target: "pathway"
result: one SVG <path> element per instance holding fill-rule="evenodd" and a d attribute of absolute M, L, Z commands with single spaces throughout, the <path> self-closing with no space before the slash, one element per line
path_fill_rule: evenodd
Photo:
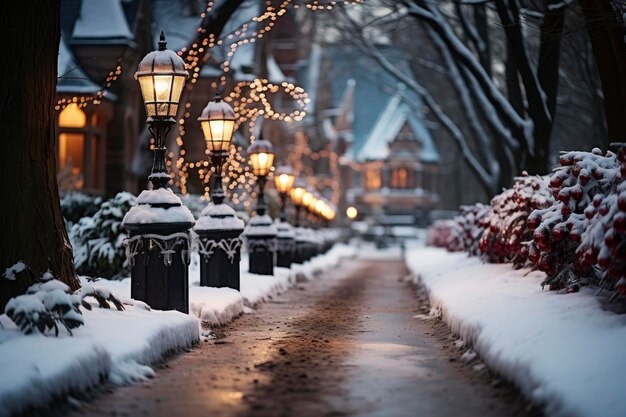
<path fill-rule="evenodd" d="M 202 416 L 467 416 L 530 416 L 522 399 L 508 386 L 498 381 L 487 372 L 477 372 L 459 359 L 463 351 L 454 346 L 454 338 L 440 321 L 414 318 L 422 311 L 411 285 L 399 279 L 407 273 L 401 260 L 376 260 L 354 259 L 345 261 L 326 278 L 306 283 L 261 306 L 252 314 L 245 315 L 218 332 L 220 337 L 202 344 L 188 353 L 178 356 L 157 371 L 157 377 L 144 383 L 116 389 L 80 406 L 71 416 Z"/>

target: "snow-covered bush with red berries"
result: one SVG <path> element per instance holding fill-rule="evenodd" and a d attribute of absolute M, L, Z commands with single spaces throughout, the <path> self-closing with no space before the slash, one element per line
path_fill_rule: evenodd
<path fill-rule="evenodd" d="M 545 208 L 554 202 L 548 186 L 546 178 L 538 176 L 530 176 L 524 172 L 524 176 L 515 177 L 513 188 L 507 189 L 492 199 L 488 212 L 483 219 L 483 232 L 480 238 L 480 255 L 489 262 L 513 262 L 516 267 L 524 266 L 527 262 L 528 252 L 526 242 L 530 240 L 532 236 L 526 225 L 527 218 L 533 210 Z"/>
<path fill-rule="evenodd" d="M 528 253 L 529 259 L 548 276 L 542 285 L 548 285 L 550 289 L 576 291 L 581 284 L 586 284 L 595 277 L 592 263 L 582 262 L 582 258 L 576 254 L 581 241 L 581 237 L 589 225 L 589 219 L 593 217 L 596 209 L 605 198 L 615 191 L 616 185 L 620 178 L 619 162 L 613 152 L 604 153 L 596 147 L 592 152 L 562 152 L 560 159 L 561 166 L 555 169 L 549 182 L 556 201 L 549 207 L 533 211 L 528 218 L 527 225 L 533 232 L 533 241 L 529 244 Z"/>
<path fill-rule="evenodd" d="M 480 256 L 490 262 L 513 262 L 518 266 L 525 265 L 527 257 L 527 249 L 524 243 L 532 238 L 532 234 L 527 230 L 526 219 L 533 209 L 545 207 L 552 203 L 553 199 L 545 178 L 537 176 L 530 176 L 526 175 L 515 178 L 514 186 L 493 198 L 489 206 L 480 203 L 473 205 L 460 207 L 460 214 L 451 220 L 444 220 L 434 223 L 427 235 L 427 244 L 432 246 L 443 247 L 451 251 L 466 251 L 473 255 Z"/>
<path fill-rule="evenodd" d="M 602 289 L 616 291 L 614 295 L 626 295 L 626 147 L 622 146 L 616 157 L 619 169 L 619 175 L 612 176 L 613 182 L 607 185 L 607 194 L 595 194 L 591 205 L 584 211 L 589 223 L 581 236 L 581 242 L 576 251 L 577 256 L 583 266 L 594 271 L 595 283 Z"/>
<path fill-rule="evenodd" d="M 515 178 L 514 185 L 492 199 L 489 206 L 479 204 L 461 207 L 460 214 L 453 219 L 435 223 L 428 234 L 428 244 L 445 248 L 451 251 L 465 251 L 491 262 L 512 262 L 515 267 L 531 266 L 546 273 L 545 285 L 554 290 L 576 291 L 581 285 L 593 284 L 619 295 L 626 295 L 626 147 L 620 144 L 620 151 L 603 153 L 598 147 L 589 152 L 577 151 L 560 153 L 560 166 L 548 177 L 525 175 Z"/>

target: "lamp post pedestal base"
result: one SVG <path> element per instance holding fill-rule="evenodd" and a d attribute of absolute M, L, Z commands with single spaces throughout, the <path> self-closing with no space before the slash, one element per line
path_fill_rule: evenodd
<path fill-rule="evenodd" d="M 294 261 L 296 248 L 295 235 L 294 229 L 289 223 L 283 222 L 279 222 L 276 224 L 277 232 L 277 257 L 276 266 L 280 267 L 289 268 Z"/>
<path fill-rule="evenodd" d="M 201 260 L 200 267 L 200 285 L 210 287 L 226 287 L 240 291 L 240 264 L 242 243 L 240 236 L 243 231 L 243 221 L 237 218 L 233 209 L 225 204 L 215 204 L 211 203 L 203 213 L 202 217 L 198 220 L 194 229 L 198 236 L 197 245 Z"/>
<path fill-rule="evenodd" d="M 273 270 L 276 263 L 276 255 L 278 243 L 277 240 L 277 231 L 270 217 L 266 215 L 253 217 L 244 233 L 246 239 L 249 258 L 249 272 L 254 274 L 265 275 L 273 275 Z"/>
<path fill-rule="evenodd" d="M 126 249 L 127 257 L 131 266 L 131 298 L 145 302 L 152 308 L 158 310 L 175 310 L 185 313 L 189 312 L 188 287 L 188 275 L 190 240 L 189 230 L 194 223 L 162 223 L 149 225 L 133 224 L 125 224 L 130 234 L 126 242 Z"/>
<path fill-rule="evenodd" d="M 131 267 L 131 298 L 145 302 L 153 309 L 164 310 L 177 310 L 187 314 L 189 309 L 188 296 L 188 277 L 189 255 L 191 242 L 190 229 L 195 223 L 195 219 L 189 210 L 183 206 L 181 200 L 168 187 L 142 191 L 135 204 L 125 215 L 122 224 L 130 236 L 124 241 L 127 259 Z"/>

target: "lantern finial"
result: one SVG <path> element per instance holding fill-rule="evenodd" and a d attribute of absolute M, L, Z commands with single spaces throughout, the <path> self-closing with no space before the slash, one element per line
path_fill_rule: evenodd
<path fill-rule="evenodd" d="M 160 35 L 160 39 L 158 43 L 158 49 L 159 51 L 163 51 L 166 50 L 167 43 L 165 38 L 164 31 L 161 31 Z"/>

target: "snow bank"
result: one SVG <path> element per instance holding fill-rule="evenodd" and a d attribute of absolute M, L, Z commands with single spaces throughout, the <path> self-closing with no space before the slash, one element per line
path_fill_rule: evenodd
<path fill-rule="evenodd" d="M 0 417 L 22 412 L 33 407 L 44 406 L 55 398 L 82 391 L 107 381 L 117 385 L 128 384 L 154 376 L 154 371 L 150 366 L 171 352 L 189 347 L 199 340 L 199 324 L 224 325 L 243 313 L 245 304 L 251 307 L 288 289 L 296 280 L 299 273 L 310 279 L 319 272 L 334 267 L 342 257 L 354 255 L 355 248 L 338 244 L 325 254 L 290 269 L 275 268 L 275 276 L 262 276 L 247 273 L 248 259 L 244 256 L 241 262 L 241 293 L 228 288 L 199 287 L 199 256 L 193 253 L 190 268 L 190 315 L 172 311 L 152 311 L 144 303 L 130 299 L 130 278 L 117 281 L 101 279 L 95 285 L 109 290 L 125 303 L 126 310 L 100 309 L 94 301 L 92 311 L 83 310 L 85 325 L 73 330 L 73 338 L 62 330 L 59 338 L 45 337 L 39 334 L 24 336 L 6 315 L 0 315 Z M 83 285 L 91 284 L 81 277 Z"/>
<path fill-rule="evenodd" d="M 616 417 L 626 415 L 626 397 L 623 392 L 626 385 L 626 356 L 622 353 L 626 342 L 626 317 L 603 311 L 590 291 L 567 295 L 541 290 L 540 283 L 546 278 L 543 273 L 524 270 L 512 270 L 509 264 L 484 264 L 479 260 L 460 253 L 449 253 L 440 249 L 415 247 L 407 250 L 406 263 L 416 278 L 427 287 L 433 308 L 441 310 L 444 319 L 463 339 L 472 343 L 474 348 L 495 371 L 516 383 L 532 401 L 545 406 L 547 416 Z"/>
<path fill-rule="evenodd" d="M 100 309 L 94 301 L 92 311 L 83 310 L 85 325 L 73 330 L 73 338 L 62 330 L 59 337 L 46 337 L 39 334 L 24 336 L 6 315 L 0 315 L 0 416 L 6 416 L 23 411 L 30 407 L 43 406 L 55 398 L 74 392 L 83 391 L 108 379 L 115 384 L 124 384 L 152 376 L 153 372 L 149 365 L 160 360 L 169 352 L 190 346 L 199 339 L 199 331 L 196 320 L 186 315 L 176 312 L 148 311 L 141 305 L 127 305 L 125 311 Z"/>

